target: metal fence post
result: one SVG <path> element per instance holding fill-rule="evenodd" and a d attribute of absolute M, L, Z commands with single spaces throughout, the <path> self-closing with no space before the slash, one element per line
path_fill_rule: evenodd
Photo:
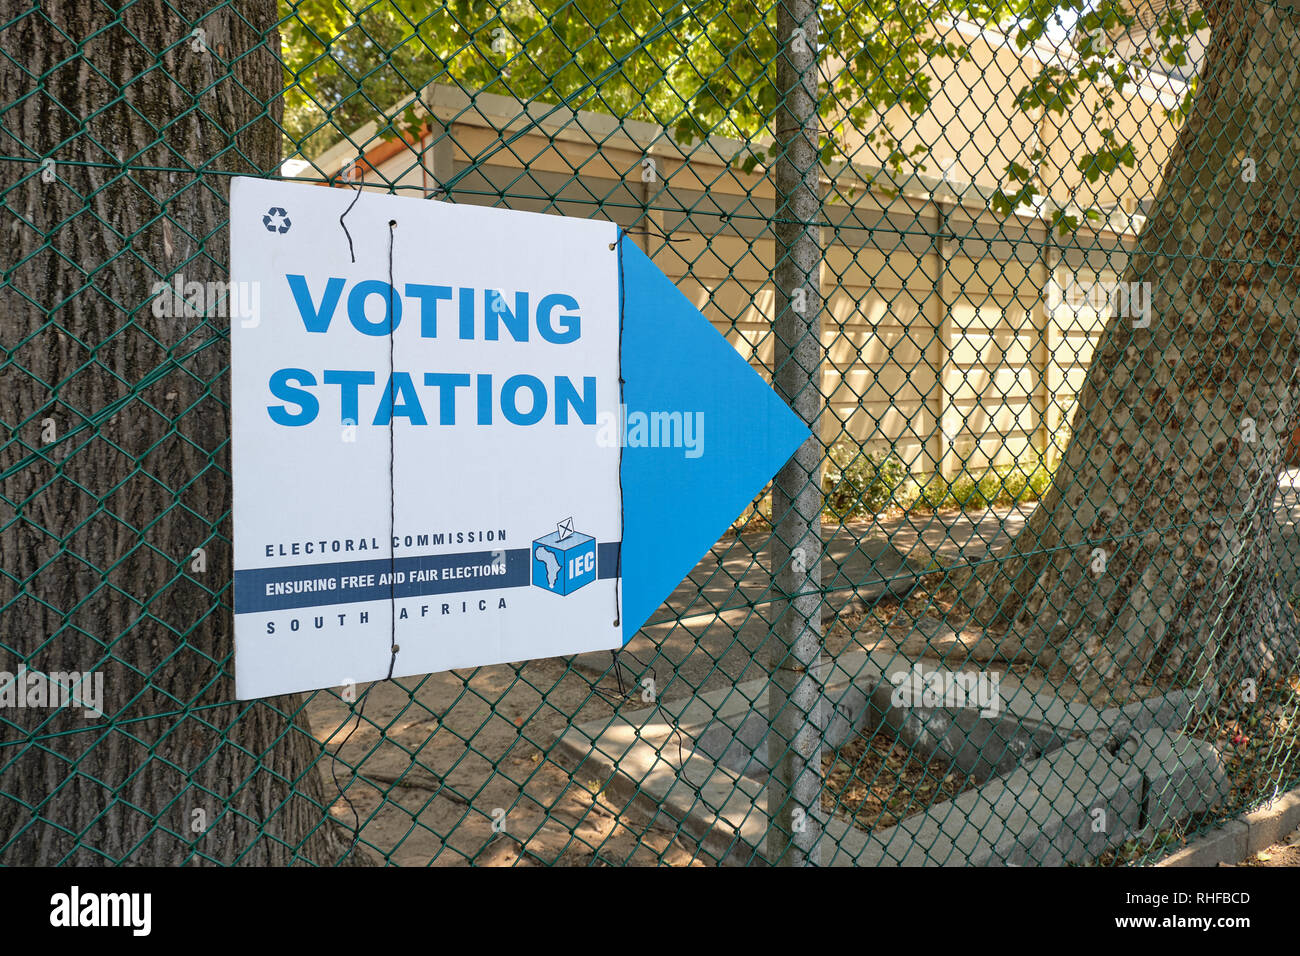
<path fill-rule="evenodd" d="M 782 0 L 777 9 L 777 36 L 781 49 L 776 72 L 779 100 L 776 123 L 778 155 L 775 162 L 776 298 L 774 388 L 814 433 L 777 475 L 773 491 L 773 563 L 776 592 L 784 597 L 774 605 L 775 621 L 770 641 L 769 758 L 774 762 L 768 784 L 768 860 L 778 865 L 817 865 L 822 827 L 818 805 L 822 782 L 821 754 L 825 727 L 821 667 L 821 465 L 823 454 L 819 426 L 822 398 L 819 373 L 822 355 L 820 273 L 821 258 L 819 129 L 817 106 L 817 8 L 814 0 Z"/>

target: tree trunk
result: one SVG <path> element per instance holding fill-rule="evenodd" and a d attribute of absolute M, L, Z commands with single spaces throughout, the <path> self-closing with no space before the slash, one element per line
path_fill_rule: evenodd
<path fill-rule="evenodd" d="M 3 164 L 5 280 L 0 292 L 4 353 L 0 360 L 0 401 L 8 434 L 0 456 L 0 671 L 102 672 L 104 719 L 86 719 L 82 709 L 0 709 L 0 861 L 11 864 L 335 863 L 347 853 L 352 837 L 327 820 L 331 801 L 315 764 L 322 757 L 295 696 L 243 706 L 232 702 L 228 323 L 222 303 L 205 302 L 198 314 L 157 317 L 151 305 L 153 285 L 180 273 L 186 282 L 226 281 L 229 173 L 272 174 L 279 164 L 281 71 L 275 0 L 247 0 L 207 16 L 208 0 L 139 0 L 131 4 L 7 4 L 0 21 L 0 132 L 4 154 L 29 160 Z M 53 158 L 55 182 L 42 182 L 40 162 Z M 203 548 L 206 567 L 197 571 L 194 550 Z"/>
<path fill-rule="evenodd" d="M 1275 677 L 1279 662 L 1294 663 L 1298 651 L 1294 613 L 1274 582 L 1275 559 L 1268 540 L 1278 473 L 1296 403 L 1298 261 L 1300 249 L 1300 17 L 1265 4 L 1229 2 L 1228 8 L 1209 10 L 1213 34 L 1192 113 L 1180 131 L 1151 216 L 1138 238 L 1124 282 L 1150 283 L 1150 313 L 1114 308 L 1080 393 L 1070 441 L 1049 493 L 1005 552 L 962 582 L 957 612 L 987 631 L 975 657 L 1036 660 L 1043 667 L 1067 662 L 1086 686 L 1106 686 L 1123 698 L 1134 684 L 1171 679 L 1214 686 L 1214 680 Z"/>

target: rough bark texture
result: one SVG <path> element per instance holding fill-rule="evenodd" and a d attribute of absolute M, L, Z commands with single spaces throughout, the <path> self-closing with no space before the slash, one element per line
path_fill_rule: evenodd
<path fill-rule="evenodd" d="M 1114 314 L 1103 334 L 1079 397 L 1071 439 L 1051 490 L 1006 552 L 962 584 L 965 611 L 989 634 L 975 656 L 1069 663 L 1085 684 L 1108 686 L 1123 697 L 1132 683 L 1173 678 L 1204 683 L 1273 675 L 1297 656 L 1296 621 L 1290 606 L 1275 588 L 1268 532 L 1280 463 L 1295 405 L 1300 244 L 1300 17 L 1265 4 L 1232 2 L 1209 10 L 1214 28 L 1194 107 L 1179 135 L 1152 214 L 1140 236 L 1125 281 L 1151 283 L 1150 327 L 1140 328 L 1142 316 Z M 1243 160 L 1254 160 L 1253 182 Z"/>
<path fill-rule="evenodd" d="M 295 698 L 233 705 L 229 527 L 228 320 L 219 314 L 157 318 L 149 305 L 153 284 L 180 272 L 188 283 L 226 280 L 229 173 L 269 174 L 278 167 L 281 71 L 275 0 L 248 0 L 209 16 L 206 1 L 140 0 L 133 3 L 4 4 L 0 32 L 0 133 L 4 154 L 36 161 L 3 164 L 4 285 L 0 287 L 0 405 L 7 434 L 0 456 L 0 670 L 103 672 L 106 719 L 86 720 L 81 711 L 0 710 L 0 861 L 7 863 L 333 863 L 344 856 L 351 841 L 328 818 L 329 795 L 315 766 L 321 754 Z M 54 158 L 57 182 L 42 183 L 37 162 Z M 191 552 L 206 549 L 206 570 L 191 571 Z M 50 419 L 60 441 L 42 441 Z"/>

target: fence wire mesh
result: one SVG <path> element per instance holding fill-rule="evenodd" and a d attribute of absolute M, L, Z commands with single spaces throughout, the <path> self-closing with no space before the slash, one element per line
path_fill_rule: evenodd
<path fill-rule="evenodd" d="M 1144 864 L 1300 782 L 1297 731 L 1296 335 L 1300 18 L 1267 1 L 917 0 L 379 2 L 150 0 L 113 4 L 10 3 L 0 17 L 0 199 L 3 233 L 0 478 L 0 862 L 15 864 Z M 625 648 L 248 702 L 234 700 L 231 609 L 228 301 L 208 291 L 227 280 L 229 180 L 239 174 L 617 222 L 814 429 L 809 441 Z"/>

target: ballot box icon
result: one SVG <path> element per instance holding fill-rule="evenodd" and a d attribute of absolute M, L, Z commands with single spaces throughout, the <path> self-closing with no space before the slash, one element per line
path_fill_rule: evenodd
<path fill-rule="evenodd" d="M 532 583 L 544 589 L 563 596 L 571 593 L 596 579 L 596 542 L 593 536 L 574 531 L 572 517 L 558 522 L 555 531 L 533 541 L 531 547 Z"/>

